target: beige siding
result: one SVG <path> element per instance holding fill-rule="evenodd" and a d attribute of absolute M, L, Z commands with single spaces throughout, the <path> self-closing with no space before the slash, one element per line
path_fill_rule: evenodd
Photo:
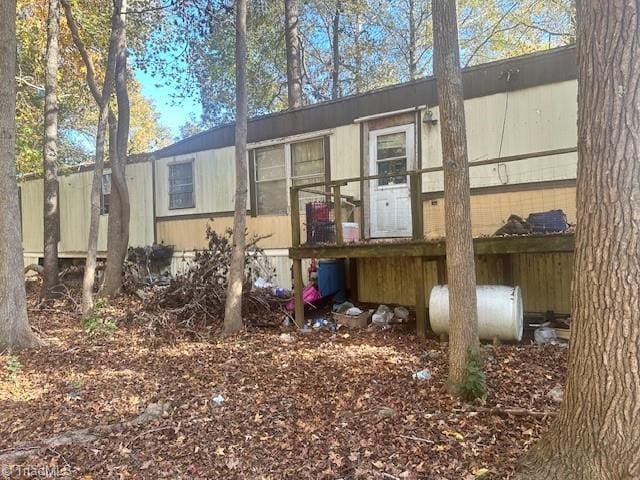
<path fill-rule="evenodd" d="M 60 230 L 61 238 L 59 250 L 61 256 L 84 255 L 86 251 L 90 216 L 90 196 L 93 171 L 86 171 L 60 177 Z M 131 205 L 130 246 L 141 246 L 153 243 L 152 167 L 150 162 L 132 164 L 127 166 L 127 177 L 129 188 Z M 42 180 L 28 180 L 22 184 L 23 246 L 25 253 L 42 253 L 43 246 L 42 221 Z M 100 223 L 99 251 L 104 252 L 106 248 L 107 226 L 107 216 L 101 216 Z"/>
<path fill-rule="evenodd" d="M 345 126 L 337 127 L 330 138 L 331 158 L 331 180 L 337 180 L 356 177 L 361 175 L 360 164 L 360 124 L 354 124 Z M 360 198 L 360 182 L 351 182 L 344 189 L 344 193 L 348 195 L 353 195 L 356 200 Z"/>
<path fill-rule="evenodd" d="M 179 251 L 185 251 L 205 248 L 207 244 L 206 237 L 206 229 L 208 224 L 219 233 L 224 233 L 226 229 L 233 228 L 233 216 L 227 216 L 212 219 L 202 218 L 169 220 L 158 222 L 157 226 L 158 236 L 158 241 L 173 246 Z M 267 236 L 258 243 L 263 248 L 288 248 L 291 244 L 291 225 L 289 216 L 265 216 L 253 217 L 247 216 L 247 229 L 250 235 Z"/>
<path fill-rule="evenodd" d="M 22 240 L 24 252 L 42 252 L 43 248 L 43 179 L 35 179 L 20 183 L 21 195 L 22 233 Z"/>
<path fill-rule="evenodd" d="M 577 81 L 568 81 L 506 93 L 471 99 L 465 102 L 469 156 L 470 162 L 526 153 L 575 147 L 577 140 L 576 122 L 577 118 Z M 472 187 L 481 187 L 572 178 L 576 177 L 576 153 L 532 159 L 496 165 L 472 167 L 470 173 Z M 435 125 L 423 124 L 423 167 L 442 166 L 440 134 L 440 122 Z M 423 176 L 423 191 L 439 191 L 443 189 L 441 171 Z M 439 118 L 438 107 L 431 109 L 435 119 Z"/>
<path fill-rule="evenodd" d="M 229 212 L 234 210 L 235 167 L 234 160 L 234 147 L 226 147 L 221 149 L 203 151 L 192 154 L 160 159 L 156 160 L 156 200 L 157 216 L 161 217 L 192 214 Z M 191 160 L 194 162 L 194 193 L 195 207 L 183 209 L 169 209 L 169 164 L 178 163 Z"/>

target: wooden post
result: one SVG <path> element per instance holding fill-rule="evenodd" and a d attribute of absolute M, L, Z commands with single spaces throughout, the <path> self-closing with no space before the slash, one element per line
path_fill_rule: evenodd
<path fill-rule="evenodd" d="M 292 247 L 299 247 L 301 242 L 300 227 L 299 197 L 299 191 L 295 187 L 291 187 L 290 192 L 290 205 L 292 240 Z"/>
<path fill-rule="evenodd" d="M 426 327 L 427 321 L 425 291 L 424 268 L 424 261 L 423 257 L 414 257 L 414 273 L 415 293 L 416 315 L 416 327 L 417 335 L 422 338 L 425 338 L 426 334 Z"/>
<path fill-rule="evenodd" d="M 447 284 L 447 277 L 446 256 L 439 256 L 436 261 L 437 281 L 438 285 L 443 285 Z"/>
<path fill-rule="evenodd" d="M 422 191 L 421 184 L 422 174 L 414 172 L 410 174 L 410 187 L 411 209 L 413 237 L 414 240 L 420 240 L 424 239 L 423 214 L 422 198 L 421 197 Z"/>
<path fill-rule="evenodd" d="M 505 254 L 500 256 L 502 264 L 502 280 L 505 285 L 509 286 L 513 286 L 513 279 L 512 258 L 512 254 Z"/>
<path fill-rule="evenodd" d="M 333 188 L 334 198 L 334 217 L 335 223 L 336 241 L 336 245 L 340 246 L 343 245 L 342 213 L 341 204 L 341 186 L 336 184 Z"/>
<path fill-rule="evenodd" d="M 302 296 L 303 292 L 302 263 L 302 259 L 293 259 L 293 272 L 295 315 L 295 322 L 298 328 L 303 327 L 305 322 L 303 298 Z"/>

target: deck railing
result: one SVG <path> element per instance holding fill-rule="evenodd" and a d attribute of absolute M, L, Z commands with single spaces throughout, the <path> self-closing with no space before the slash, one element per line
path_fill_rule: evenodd
<path fill-rule="evenodd" d="M 333 217 L 332 221 L 335 226 L 335 239 L 329 243 L 340 246 L 345 243 L 343 232 L 344 213 L 342 208 L 344 203 L 355 207 L 358 203 L 353 196 L 344 193 L 343 187 L 347 187 L 351 183 L 361 183 L 407 176 L 408 178 L 411 212 L 412 239 L 417 240 L 424 239 L 424 224 L 422 204 L 422 174 L 434 171 L 442 167 L 436 167 L 411 171 L 356 177 L 326 182 L 320 182 L 290 187 L 290 194 L 292 241 L 292 246 L 296 247 L 302 245 L 302 220 L 304 216 L 300 210 L 300 192 L 308 193 L 331 202 L 333 206 L 332 211 Z M 361 198 L 359 202 L 360 209 L 358 221 L 360 233 L 360 240 L 364 239 L 365 210 Z"/>
<path fill-rule="evenodd" d="M 290 191 L 292 232 L 292 247 L 301 247 L 301 227 L 303 216 L 300 211 L 300 193 L 305 192 L 321 197 L 328 201 L 333 198 L 333 221 L 335 225 L 335 240 L 327 243 L 338 245 L 344 245 L 342 225 L 343 221 L 343 215 L 342 208 L 335 208 L 338 206 L 342 207 L 343 202 L 356 203 L 353 196 L 345 194 L 345 188 L 351 183 L 357 183 L 362 186 L 366 182 L 407 176 L 410 196 L 412 236 L 413 240 L 424 240 L 424 219 L 422 199 L 422 174 L 444 171 L 442 166 L 437 166 L 416 170 L 384 174 L 361 176 L 331 181 L 292 186 Z M 469 162 L 469 168 L 514 162 L 534 158 L 539 158 L 577 152 L 576 146 L 535 152 Z M 360 230 L 360 241 L 365 239 L 365 226 L 366 211 L 370 205 L 365 205 L 364 198 L 360 198 L 360 205 L 358 222 Z M 365 192 L 362 187 L 360 193 Z"/>

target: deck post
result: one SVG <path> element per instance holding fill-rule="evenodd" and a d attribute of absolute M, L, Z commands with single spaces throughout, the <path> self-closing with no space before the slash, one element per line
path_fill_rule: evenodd
<path fill-rule="evenodd" d="M 340 246 L 343 245 L 342 213 L 341 200 L 342 200 L 341 193 L 341 185 L 334 185 L 333 189 L 334 199 L 334 215 L 335 225 L 336 241 L 336 245 Z"/>
<path fill-rule="evenodd" d="M 424 239 L 423 211 L 422 200 L 422 190 L 421 186 L 422 174 L 414 172 L 410 174 L 410 192 L 411 206 L 412 228 L 412 235 L 414 240 L 420 240 Z"/>
<path fill-rule="evenodd" d="M 290 193 L 290 206 L 291 220 L 292 242 L 292 247 L 297 247 L 301 245 L 300 223 L 299 200 L 299 192 L 297 188 L 291 186 Z"/>
<path fill-rule="evenodd" d="M 425 290 L 424 267 L 424 257 L 414 257 L 414 271 L 415 293 L 416 315 L 416 327 L 417 335 L 422 338 L 426 338 L 426 328 L 427 322 Z"/>
<path fill-rule="evenodd" d="M 436 261 L 437 283 L 440 285 L 447 285 L 447 275 L 446 256 L 439 256 Z"/>
<path fill-rule="evenodd" d="M 512 254 L 504 254 L 500 256 L 502 263 L 502 280 L 505 285 L 510 286 L 514 286 L 513 277 Z"/>
<path fill-rule="evenodd" d="M 302 264 L 302 259 L 293 259 L 293 279 L 295 311 L 295 323 L 298 328 L 303 328 L 305 321 L 304 313 L 303 294 Z"/>

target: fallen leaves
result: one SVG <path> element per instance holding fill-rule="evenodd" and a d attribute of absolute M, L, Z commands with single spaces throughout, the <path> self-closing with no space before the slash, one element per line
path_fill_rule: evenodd
<path fill-rule="evenodd" d="M 461 404 L 446 393 L 446 351 L 439 343 L 397 333 L 351 332 L 347 335 L 315 334 L 282 338 L 279 332 L 256 332 L 199 343 L 184 341 L 150 344 L 139 327 L 121 327 L 110 342 L 99 346 L 83 338 L 79 322 L 74 317 L 32 318 L 38 327 L 60 338 L 56 346 L 18 354 L 24 367 L 18 378 L 19 392 L 5 382 L 0 382 L 0 449 L 65 431 L 135 417 L 142 405 L 160 401 L 171 402 L 172 410 L 148 426 L 117 431 L 86 446 L 65 446 L 30 460 L 33 464 L 60 461 L 71 478 L 161 478 L 350 479 L 386 478 L 450 480 L 512 477 L 515 459 L 546 430 L 549 419 L 472 413 L 478 406 Z M 488 397 L 486 408 L 516 408 L 544 411 L 558 409 L 545 392 L 563 380 L 567 351 L 550 346 L 502 346 L 491 348 L 492 361 L 487 364 Z M 411 373 L 427 367 L 433 378 L 418 384 L 411 380 Z M 211 397 L 221 392 L 225 399 L 222 408 L 211 408 Z M 68 401 L 70 391 L 79 392 L 82 401 Z"/>

